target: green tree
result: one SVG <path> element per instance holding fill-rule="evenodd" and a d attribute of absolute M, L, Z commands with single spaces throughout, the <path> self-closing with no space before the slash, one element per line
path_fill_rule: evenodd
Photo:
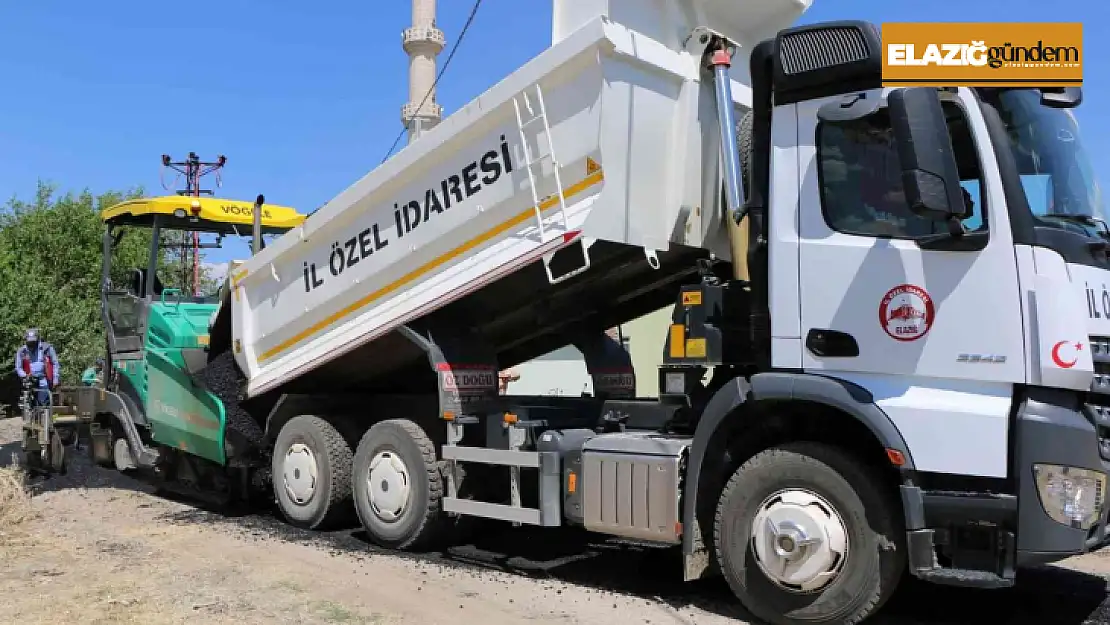
<path fill-rule="evenodd" d="M 100 308 L 100 292 L 104 227 L 99 216 L 101 210 L 124 200 L 142 197 L 142 188 L 94 195 L 88 191 L 58 195 L 55 185 L 40 182 L 33 201 L 13 199 L 0 212 L 0 366 L 0 380 L 10 371 L 26 327 L 38 327 L 44 339 L 56 346 L 62 366 L 63 384 L 77 383 L 82 370 L 104 353 L 106 343 Z M 111 281 L 116 285 L 126 284 L 132 269 L 147 266 L 151 233 L 146 229 L 130 228 L 113 250 Z M 179 280 L 170 277 L 185 275 L 174 263 L 181 261 L 162 253 L 160 273 L 166 286 L 178 286 Z"/>

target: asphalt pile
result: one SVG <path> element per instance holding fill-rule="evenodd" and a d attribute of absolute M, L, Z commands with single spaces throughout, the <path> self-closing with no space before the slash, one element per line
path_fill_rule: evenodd
<path fill-rule="evenodd" d="M 245 378 L 239 370 L 230 351 L 226 351 L 210 361 L 201 374 L 204 385 L 224 403 L 225 411 L 226 427 L 253 444 L 261 445 L 264 435 L 263 430 L 254 417 L 240 406 L 242 384 Z"/>

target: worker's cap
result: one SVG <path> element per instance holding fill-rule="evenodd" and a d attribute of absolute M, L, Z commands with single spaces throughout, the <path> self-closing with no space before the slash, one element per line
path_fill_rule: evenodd
<path fill-rule="evenodd" d="M 31 328 L 26 331 L 25 336 L 25 341 L 29 343 L 36 342 L 39 340 L 39 332 L 37 328 Z"/>

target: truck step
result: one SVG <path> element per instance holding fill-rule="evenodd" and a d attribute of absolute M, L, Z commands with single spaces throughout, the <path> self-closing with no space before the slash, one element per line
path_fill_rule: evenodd
<path fill-rule="evenodd" d="M 529 525 L 558 527 L 560 523 L 558 518 L 544 522 L 542 513 L 540 509 L 477 501 L 452 497 L 444 497 L 442 501 L 444 512 L 490 519 L 494 519 Z"/>
<path fill-rule="evenodd" d="M 531 125 L 535 123 L 542 123 L 546 116 L 540 115 L 536 115 L 526 120 L 522 119 L 522 123 L 520 125 L 521 128 L 526 128 Z"/>
<path fill-rule="evenodd" d="M 559 163 L 555 163 L 553 156 L 549 153 L 546 153 L 534 158 L 530 158 L 525 161 L 526 166 L 529 167 L 541 163 L 545 161 L 550 161 L 557 167 Z"/>
<path fill-rule="evenodd" d="M 988 589 L 995 589 L 1008 588 L 1014 586 L 1014 579 L 1004 577 L 988 571 L 946 568 L 935 568 L 915 571 L 915 575 L 921 580 L 943 585 Z"/>
<path fill-rule="evenodd" d="M 447 460 L 492 465 L 526 468 L 541 468 L 541 458 L 539 453 L 526 451 L 491 449 L 450 445 L 442 447 L 442 457 Z"/>
<path fill-rule="evenodd" d="M 507 521 L 517 524 L 552 527 L 560 526 L 562 521 L 561 502 L 562 493 L 558 457 L 554 452 L 538 452 L 515 449 L 490 449 L 449 444 L 441 447 L 441 457 L 452 465 L 448 475 L 447 492 L 442 500 L 444 512 L 455 514 Z M 459 498 L 454 479 L 454 468 L 457 463 L 468 463 L 509 468 L 510 474 L 510 504 L 502 504 Z M 521 505 L 520 469 L 538 469 L 540 508 L 534 508 Z"/>

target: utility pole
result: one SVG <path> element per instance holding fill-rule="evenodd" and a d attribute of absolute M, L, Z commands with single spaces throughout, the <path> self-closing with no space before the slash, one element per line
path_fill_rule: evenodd
<path fill-rule="evenodd" d="M 198 155 L 194 152 L 190 152 L 184 161 L 173 161 L 169 155 L 162 154 L 162 166 L 171 169 L 185 178 L 186 188 L 175 190 L 176 195 L 198 197 L 205 195 L 211 196 L 214 191 L 200 188 L 201 179 L 208 174 L 215 173 L 219 186 L 220 172 L 226 162 L 226 157 L 222 155 L 217 156 L 217 160 L 213 162 L 201 161 Z M 199 251 L 200 247 L 199 232 L 193 231 L 192 259 L 193 267 L 192 293 L 194 297 L 199 295 Z M 184 264 L 186 253 L 186 244 L 182 240 L 182 258 Z M 163 184 L 164 188 L 170 189 Z"/>

